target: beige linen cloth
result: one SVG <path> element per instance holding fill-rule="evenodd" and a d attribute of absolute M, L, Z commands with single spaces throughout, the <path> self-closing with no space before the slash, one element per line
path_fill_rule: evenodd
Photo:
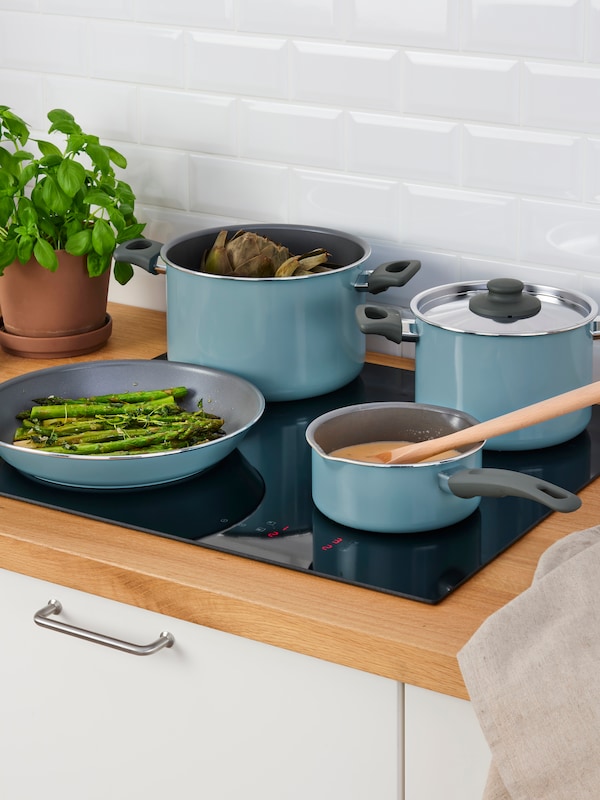
<path fill-rule="evenodd" d="M 531 587 L 493 615 L 479 628 L 458 654 L 459 664 L 479 722 L 492 753 L 492 762 L 483 796 L 486 800 L 600 800 L 600 526 L 571 534 L 553 545 L 540 558 Z"/>

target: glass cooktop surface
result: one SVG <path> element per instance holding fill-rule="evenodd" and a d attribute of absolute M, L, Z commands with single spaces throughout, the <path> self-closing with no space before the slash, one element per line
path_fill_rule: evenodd
<path fill-rule="evenodd" d="M 311 456 L 304 435 L 309 422 L 321 414 L 338 407 L 373 401 L 410 401 L 414 400 L 414 376 L 412 372 L 367 363 L 358 378 L 338 391 L 320 397 L 290 402 L 268 403 L 264 415 L 233 453 L 207 472 L 181 482 L 158 488 L 110 492 L 63 489 L 39 483 L 23 475 L 0 459 L 0 494 L 79 515 L 115 523 L 129 528 L 273 564 L 325 578 L 432 604 L 437 603 L 484 567 L 550 513 L 546 507 L 523 498 L 483 498 L 477 510 L 460 523 L 436 531 L 413 534 L 377 534 L 342 526 L 328 519 L 314 507 L 311 497 Z M 570 441 L 548 449 L 514 452 L 484 451 L 483 466 L 511 469 L 532 474 L 576 493 L 600 473 L 600 419 L 596 405 L 588 429 Z"/>

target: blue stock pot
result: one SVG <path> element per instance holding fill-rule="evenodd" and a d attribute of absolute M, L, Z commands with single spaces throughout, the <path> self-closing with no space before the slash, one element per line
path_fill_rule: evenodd
<path fill-rule="evenodd" d="M 593 339 L 598 336 L 598 306 L 592 298 L 578 292 L 524 283 L 515 279 L 498 279 L 449 284 L 422 291 L 411 300 L 410 308 L 413 318 L 404 320 L 402 341 L 415 342 L 415 401 L 460 409 L 483 421 L 590 383 L 593 378 Z M 525 450 L 551 446 L 569 440 L 584 430 L 590 421 L 591 409 L 587 408 L 528 428 L 488 440 L 484 447 L 493 450 Z M 357 309 L 361 329 L 368 331 L 368 319 L 374 313 L 364 306 Z"/>
<path fill-rule="evenodd" d="M 234 373 L 252 382 L 269 401 L 294 400 L 316 396 L 339 389 L 354 379 L 363 367 L 367 342 L 356 320 L 355 311 L 365 292 L 378 293 L 392 286 L 402 286 L 420 267 L 419 261 L 400 261 L 377 265 L 376 269 L 366 270 L 365 263 L 371 252 L 370 246 L 358 237 L 332 229 L 294 225 L 260 224 L 215 227 L 184 235 L 164 245 L 148 239 L 133 240 L 119 245 L 115 252 L 115 260 L 138 265 L 152 273 L 166 272 L 167 294 L 167 340 L 169 360 L 212 367 Z M 200 272 L 200 264 L 204 251 L 211 248 L 220 230 L 235 232 L 242 228 L 284 244 L 294 255 L 325 247 L 335 268 L 325 273 L 275 278 L 223 276 Z M 373 306 L 377 318 L 369 331 L 399 342 L 402 335 L 402 320 L 398 310 L 391 306 Z M 157 265 L 159 255 L 166 264 L 166 268 Z"/>

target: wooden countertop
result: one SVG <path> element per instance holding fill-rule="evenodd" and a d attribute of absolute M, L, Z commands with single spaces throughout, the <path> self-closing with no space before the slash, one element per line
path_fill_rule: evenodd
<path fill-rule="evenodd" d="M 600 518 L 600 484 L 596 482 L 582 491 L 583 506 L 574 514 L 553 514 L 437 606 L 431 606 L 219 552 L 0 497 L 0 567 L 305 654 L 461 698 L 468 698 L 455 655 L 487 617 L 529 586 L 539 557 L 551 544 L 571 532 L 593 526 Z M 110 303 L 114 331 L 107 345 L 96 353 L 67 361 L 130 358 L 151 358 L 167 350 L 164 313 Z M 65 361 L 20 359 L 0 351 L 0 376 L 4 379 Z M 410 366 L 410 362 L 372 353 L 368 360 L 392 366 Z"/>

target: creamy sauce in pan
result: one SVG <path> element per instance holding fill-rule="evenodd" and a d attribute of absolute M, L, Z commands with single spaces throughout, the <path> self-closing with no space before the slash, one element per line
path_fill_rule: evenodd
<path fill-rule="evenodd" d="M 414 443 L 407 441 L 378 441 L 352 445 L 337 449 L 328 454 L 333 457 L 342 458 L 369 463 L 383 463 L 376 457 L 377 454 Z M 430 457 L 421 460 L 426 461 L 437 461 L 462 455 L 460 451 L 455 449 L 451 449 Z"/>

